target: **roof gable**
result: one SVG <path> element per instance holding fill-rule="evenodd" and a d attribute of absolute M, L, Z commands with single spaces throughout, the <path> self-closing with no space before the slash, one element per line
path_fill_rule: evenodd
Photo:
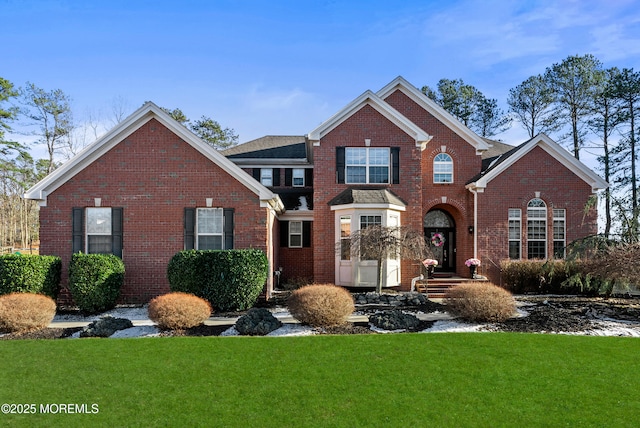
<path fill-rule="evenodd" d="M 320 139 L 334 129 L 365 106 L 368 105 L 384 116 L 407 134 L 414 138 L 418 147 L 424 148 L 426 144 L 432 137 L 371 91 L 368 90 L 350 103 L 307 135 L 308 139 L 316 146 L 320 144 Z"/>
<path fill-rule="evenodd" d="M 577 176 L 592 187 L 592 191 L 595 192 L 608 187 L 608 183 L 545 134 L 541 133 L 528 141 L 503 154 L 492 159 L 491 162 L 486 169 L 467 184 L 467 187 L 473 189 L 480 191 L 487 187 L 488 183 L 530 152 L 536 147 L 540 147 L 551 156 L 558 160 Z"/>
<path fill-rule="evenodd" d="M 215 164 L 222 168 L 259 197 L 261 201 L 267 203 L 280 212 L 283 204 L 277 196 L 212 147 L 205 143 L 185 127 L 176 121 L 151 101 L 145 104 L 95 142 L 85 148 L 73 158 L 54 171 L 24 193 L 24 198 L 40 201 L 45 206 L 47 196 L 118 144 L 123 141 L 150 120 L 155 119 Z"/>
<path fill-rule="evenodd" d="M 403 77 L 399 76 L 376 93 L 382 99 L 384 99 L 394 92 L 399 90 L 449 128 L 464 140 L 475 148 L 479 152 L 487 150 L 491 147 L 484 139 L 471 130 L 443 108 L 436 103 L 407 81 Z"/>

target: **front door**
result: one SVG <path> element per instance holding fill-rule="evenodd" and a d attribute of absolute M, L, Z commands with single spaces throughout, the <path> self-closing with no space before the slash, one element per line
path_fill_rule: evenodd
<path fill-rule="evenodd" d="M 438 265 L 435 271 L 446 272 L 455 272 L 456 268 L 455 262 L 456 258 L 456 238 L 455 225 L 452 218 L 445 211 L 439 210 L 432 210 L 424 217 L 424 232 L 425 238 L 436 260 L 438 260 Z"/>

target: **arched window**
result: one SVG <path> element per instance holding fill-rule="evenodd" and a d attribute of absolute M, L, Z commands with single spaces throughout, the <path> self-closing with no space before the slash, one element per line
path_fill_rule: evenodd
<path fill-rule="evenodd" d="M 453 162 L 451 156 L 445 153 L 440 153 L 435 156 L 433 163 L 434 179 L 434 183 L 453 183 Z"/>
<path fill-rule="evenodd" d="M 531 199 L 527 206 L 527 237 L 528 259 L 546 259 L 547 237 L 547 208 L 545 202 L 538 198 Z"/>

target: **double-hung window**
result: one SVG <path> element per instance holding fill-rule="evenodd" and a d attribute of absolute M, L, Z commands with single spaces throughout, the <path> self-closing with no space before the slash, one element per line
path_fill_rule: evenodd
<path fill-rule="evenodd" d="M 369 227 L 376 226 L 382 226 L 382 219 L 381 215 L 361 215 L 360 218 L 360 229 L 361 231 Z M 371 251 L 369 251 L 365 248 L 360 248 L 360 260 L 376 260 L 376 257 L 371 254 L 370 255 Z"/>
<path fill-rule="evenodd" d="M 91 207 L 83 208 L 79 207 L 72 210 L 72 249 L 73 253 L 80 252 L 99 254 L 113 254 L 122 258 L 123 246 L 123 208 L 105 207 Z"/>
<path fill-rule="evenodd" d="M 223 249 L 223 228 L 224 224 L 223 213 L 223 208 L 197 208 L 196 227 L 197 232 L 196 237 L 196 248 L 200 250 L 218 250 Z"/>
<path fill-rule="evenodd" d="M 273 184 L 273 169 L 269 168 L 261 168 L 260 171 L 260 182 L 265 186 L 272 186 Z"/>
<path fill-rule="evenodd" d="M 553 244 L 554 258 L 561 259 L 565 257 L 566 237 L 566 213 L 564 209 L 553 209 Z"/>
<path fill-rule="evenodd" d="M 295 187 L 304 187 L 305 185 L 305 170 L 303 169 L 293 169 L 292 172 L 292 186 Z"/>
<path fill-rule="evenodd" d="M 509 254 L 509 258 L 512 259 L 516 259 L 516 260 L 521 258 L 521 209 L 508 209 L 508 226 Z"/>
<path fill-rule="evenodd" d="M 389 148 L 362 148 L 348 147 L 345 149 L 346 179 L 346 183 L 351 184 L 363 183 L 382 184 L 389 183 L 390 161 L 390 152 Z"/>
<path fill-rule="evenodd" d="M 545 202 L 538 198 L 536 198 L 529 201 L 527 209 L 527 237 L 528 259 L 546 259 L 547 254 L 546 250 L 547 240 L 547 208 Z"/>
<path fill-rule="evenodd" d="M 303 221 L 289 221 L 289 248 L 302 248 L 303 225 Z"/>

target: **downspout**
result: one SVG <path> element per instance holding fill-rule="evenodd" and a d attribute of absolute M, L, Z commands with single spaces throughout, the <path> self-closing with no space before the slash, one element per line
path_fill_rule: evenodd
<path fill-rule="evenodd" d="M 477 254 L 478 236 L 478 220 L 477 216 L 478 212 L 478 201 L 477 190 L 473 189 L 470 189 L 474 196 L 474 210 L 473 239 L 473 257 L 478 258 Z"/>

